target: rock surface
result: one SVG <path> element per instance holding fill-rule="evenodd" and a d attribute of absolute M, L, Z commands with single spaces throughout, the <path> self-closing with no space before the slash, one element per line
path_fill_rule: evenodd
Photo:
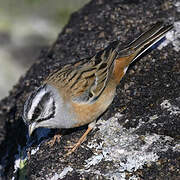
<path fill-rule="evenodd" d="M 9 179 L 13 177 L 20 178 L 27 176 L 30 179 L 40 180 L 45 179 L 140 179 L 158 179 L 160 180 L 169 179 L 173 180 L 180 179 L 180 146 L 179 141 L 180 127 L 180 53 L 176 51 L 178 47 L 179 23 L 180 16 L 178 8 L 178 2 L 159 0 L 114 0 L 110 1 L 106 0 L 93 0 L 83 8 L 72 15 L 70 20 L 52 47 L 48 50 L 43 50 L 38 60 L 20 80 L 13 88 L 8 97 L 0 102 L 0 141 L 1 145 L 0 152 L 1 162 L 0 169 L 1 177 Z M 98 51 L 105 47 L 112 41 L 118 39 L 122 42 L 128 43 L 143 32 L 148 29 L 150 25 L 158 20 L 173 21 L 175 26 L 173 33 L 169 34 L 169 41 L 166 41 L 166 46 L 155 50 L 130 66 L 129 70 L 117 89 L 117 94 L 112 104 L 99 120 L 96 127 L 89 135 L 87 139 L 79 149 L 73 154 L 68 157 L 64 158 L 65 150 L 64 146 L 76 142 L 86 129 L 86 127 L 67 131 L 61 140 L 61 143 L 56 143 L 53 147 L 49 147 L 45 142 L 35 143 L 31 149 L 31 155 L 27 162 L 26 166 L 19 171 L 15 169 L 14 160 L 17 164 L 18 158 L 18 154 L 26 144 L 26 139 L 27 129 L 22 121 L 21 114 L 24 102 L 28 95 L 46 78 L 49 73 L 67 63 L 79 60 L 81 58 L 94 55 Z"/>

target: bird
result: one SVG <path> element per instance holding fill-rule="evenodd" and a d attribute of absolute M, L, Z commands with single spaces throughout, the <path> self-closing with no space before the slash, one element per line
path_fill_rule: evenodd
<path fill-rule="evenodd" d="M 122 46 L 121 42 L 117 40 L 113 42 L 108 46 L 91 57 L 82 59 L 77 62 L 68 64 L 61 68 L 58 68 L 47 77 L 38 88 L 33 91 L 25 101 L 22 116 L 25 123 L 28 127 L 29 136 L 31 136 L 35 129 L 40 128 L 38 127 L 61 129 L 68 129 L 88 125 L 88 127 L 86 131 L 74 146 L 68 151 L 67 155 L 69 155 L 75 151 L 85 140 L 89 132 L 95 127 L 97 119 L 105 112 L 114 99 L 116 92 L 116 88 L 125 74 L 130 64 L 140 57 L 148 50 L 152 48 L 164 38 L 167 32 L 173 28 L 173 24 L 166 24 L 163 22 L 159 21 L 153 25 L 150 29 L 142 34 L 128 45 Z"/>

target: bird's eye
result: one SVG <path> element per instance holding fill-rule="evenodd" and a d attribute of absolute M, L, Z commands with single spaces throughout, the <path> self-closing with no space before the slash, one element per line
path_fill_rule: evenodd
<path fill-rule="evenodd" d="M 41 111 L 39 107 L 38 106 L 35 110 L 35 114 L 40 114 Z"/>
<path fill-rule="evenodd" d="M 37 119 L 39 116 L 41 112 L 41 109 L 38 107 L 36 107 L 33 115 L 33 119 Z"/>

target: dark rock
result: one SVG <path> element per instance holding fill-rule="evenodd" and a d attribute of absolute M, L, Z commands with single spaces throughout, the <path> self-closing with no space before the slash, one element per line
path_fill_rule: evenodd
<path fill-rule="evenodd" d="M 109 178 L 122 179 L 180 179 L 179 165 L 180 155 L 178 142 L 180 131 L 180 103 L 179 99 L 180 85 L 179 77 L 180 73 L 180 53 L 174 50 L 172 43 L 160 50 L 155 50 L 148 55 L 131 65 L 126 75 L 121 82 L 117 90 L 117 95 L 112 104 L 97 123 L 97 128 L 89 134 L 87 141 L 73 154 L 65 158 L 63 156 L 66 152 L 64 147 L 68 141 L 74 143 L 83 133 L 86 128 L 80 128 L 70 131 L 63 136 L 60 144 L 56 144 L 51 148 L 44 142 L 42 142 L 37 152 L 31 156 L 26 165 L 26 175 L 30 179 L 47 179 L 53 177 L 67 179 L 111 179 Z M 76 61 L 82 58 L 94 55 L 98 51 L 107 46 L 110 42 L 118 39 L 122 42 L 128 43 L 143 32 L 149 28 L 149 26 L 159 20 L 169 20 L 180 17 L 178 13 L 174 16 L 177 11 L 173 1 L 155 0 L 135 0 L 131 1 L 119 0 L 93 0 L 83 8 L 77 12 L 73 13 L 70 20 L 52 47 L 48 50 L 42 51 L 40 57 L 28 71 L 12 89 L 8 97 L 0 102 L 0 139 L 1 145 L 0 152 L 1 162 L 4 168 L 2 173 L 9 179 L 23 172 L 13 173 L 15 156 L 18 152 L 18 146 L 25 147 L 27 129 L 22 120 L 21 115 L 24 102 L 28 95 L 47 77 L 49 73 L 65 64 Z M 65 173 L 64 177 L 61 172 Z"/>

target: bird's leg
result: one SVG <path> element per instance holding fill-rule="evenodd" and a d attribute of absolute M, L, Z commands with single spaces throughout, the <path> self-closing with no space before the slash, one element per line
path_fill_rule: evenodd
<path fill-rule="evenodd" d="M 81 144 L 85 141 L 86 137 L 91 130 L 95 127 L 96 122 L 95 121 L 93 122 L 88 125 L 88 129 L 86 131 L 74 146 L 72 146 L 72 149 L 64 156 L 67 156 L 74 152 Z"/>
<path fill-rule="evenodd" d="M 61 131 L 62 130 L 58 130 L 54 136 L 51 140 L 46 143 L 51 147 L 55 144 L 56 141 L 56 139 L 59 144 L 60 142 L 60 140 L 62 136 Z"/>

